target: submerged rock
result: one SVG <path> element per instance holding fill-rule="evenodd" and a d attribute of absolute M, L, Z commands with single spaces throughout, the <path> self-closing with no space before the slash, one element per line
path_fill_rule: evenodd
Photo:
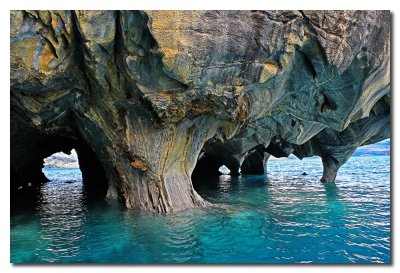
<path fill-rule="evenodd" d="M 133 207 L 160 212 L 169 212 L 208 204 L 194 191 L 190 175 L 209 172 L 217 175 L 219 166 L 226 165 L 232 174 L 265 172 L 264 166 L 269 155 L 286 157 L 293 153 L 300 158 L 317 155 L 322 158 L 324 169 L 323 181 L 334 181 L 339 168 L 359 146 L 376 142 L 390 137 L 390 11 L 84 11 L 12 11 L 10 24 L 11 68 L 11 166 L 12 188 L 16 189 L 28 180 L 37 183 L 47 180 L 41 171 L 44 158 L 58 151 L 68 152 L 76 148 L 84 181 L 93 192 L 103 188 L 109 198 L 118 198 L 128 209 Z M 199 171 L 194 171 L 198 161 Z"/>

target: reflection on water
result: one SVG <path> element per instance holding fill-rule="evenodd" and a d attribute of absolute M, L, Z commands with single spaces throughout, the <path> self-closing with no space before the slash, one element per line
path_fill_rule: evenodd
<path fill-rule="evenodd" d="M 36 263 L 59 262 L 145 263 L 151 262 L 194 263 L 214 262 L 279 263 L 375 263 L 390 262 L 390 191 L 388 157 L 381 156 L 376 158 L 364 157 L 352 158 L 341 170 L 335 183 L 319 183 L 322 168 L 318 159 L 269 161 L 269 175 L 232 177 L 228 175 L 196 182 L 196 189 L 203 197 L 216 205 L 208 208 L 188 210 L 181 212 L 163 215 L 134 210 L 125 210 L 114 200 L 89 201 L 85 197 L 79 170 L 46 170 L 46 174 L 52 181 L 42 186 L 36 197 L 34 209 L 13 213 L 11 220 L 11 259 L 13 263 L 32 262 Z M 372 173 L 365 170 L 366 166 L 376 166 Z M 300 175 L 306 170 L 307 176 Z"/>
<path fill-rule="evenodd" d="M 332 202 L 337 201 L 339 197 L 338 193 L 338 189 L 336 183 L 323 183 L 325 191 L 325 192 L 327 199 L 328 203 L 330 201 Z"/>
<path fill-rule="evenodd" d="M 218 189 L 222 192 L 229 192 L 230 189 L 232 185 L 231 180 L 231 176 L 229 175 L 220 175 L 219 178 Z"/>
<path fill-rule="evenodd" d="M 60 171 L 52 171 L 52 179 L 56 182 L 44 184 L 40 190 L 39 202 L 37 206 L 38 214 L 40 221 L 41 231 L 41 250 L 45 251 L 44 261 L 50 262 L 57 261 L 64 258 L 76 257 L 79 253 L 80 246 L 78 242 L 84 237 L 82 228 L 85 218 L 85 207 L 82 186 L 82 180 L 81 175 L 77 172 L 73 172 L 73 176 L 68 176 L 68 181 L 64 177 L 64 172 Z M 41 256 L 40 250 L 38 255 Z"/>

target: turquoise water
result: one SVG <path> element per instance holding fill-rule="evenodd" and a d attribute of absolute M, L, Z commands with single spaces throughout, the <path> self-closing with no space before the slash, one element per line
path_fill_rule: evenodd
<path fill-rule="evenodd" d="M 76 169 L 44 169 L 45 174 L 52 180 L 40 188 L 32 203 L 26 202 L 24 207 L 13 210 L 11 218 L 11 263 L 233 263 L 390 263 L 390 156 L 372 156 L 368 157 L 352 157 L 340 170 L 336 184 L 323 184 L 319 182 L 322 168 L 319 158 L 279 160 L 269 160 L 267 176 L 241 176 L 236 178 L 225 175 L 215 179 L 196 182 L 196 187 L 201 196 L 219 206 L 212 208 L 195 209 L 166 215 L 160 215 L 134 210 L 125 210 L 117 202 L 108 200 L 88 201 L 83 191 L 80 171 Z"/>

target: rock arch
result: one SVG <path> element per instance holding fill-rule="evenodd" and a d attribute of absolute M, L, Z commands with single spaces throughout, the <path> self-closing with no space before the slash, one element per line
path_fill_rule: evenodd
<path fill-rule="evenodd" d="M 45 180 L 39 169 L 39 160 L 53 152 L 77 146 L 82 162 L 90 162 L 95 157 L 108 182 L 107 197 L 119 199 L 125 206 L 160 212 L 170 212 L 208 204 L 193 189 L 191 176 L 202 153 L 227 166 L 237 175 L 240 167 L 255 169 L 254 148 L 263 146 L 270 155 L 287 156 L 290 151 L 300 157 L 318 155 L 324 159 L 324 180 L 333 180 L 337 170 L 358 146 L 378 141 L 390 136 L 390 11 L 378 11 L 175 11 L 11 11 L 10 34 L 11 60 L 11 181 Z M 84 167 L 84 177 L 97 177 L 98 173 Z"/>

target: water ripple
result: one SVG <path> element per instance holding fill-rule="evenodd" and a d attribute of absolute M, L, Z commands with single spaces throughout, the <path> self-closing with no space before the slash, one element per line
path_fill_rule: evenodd
<path fill-rule="evenodd" d="M 116 201 L 102 200 L 92 203 L 86 200 L 82 187 L 82 181 L 79 170 L 45 170 L 52 181 L 43 185 L 37 197 L 35 212 L 19 213 L 11 217 L 11 260 L 15 263 L 29 262 L 40 263 L 65 263 L 72 262 L 121 263 L 170 262 L 175 263 L 220 262 L 270 263 L 390 263 L 390 198 L 389 157 L 353 157 L 341 168 L 335 184 L 324 184 L 319 182 L 322 168 L 319 159 L 275 161 L 269 162 L 269 176 L 250 176 L 232 177 L 227 175 L 195 185 L 199 194 L 217 206 L 162 215 L 133 210 L 124 210 Z M 367 170 L 373 163 L 376 167 L 372 173 Z M 309 175 L 301 176 L 305 170 Z"/>

